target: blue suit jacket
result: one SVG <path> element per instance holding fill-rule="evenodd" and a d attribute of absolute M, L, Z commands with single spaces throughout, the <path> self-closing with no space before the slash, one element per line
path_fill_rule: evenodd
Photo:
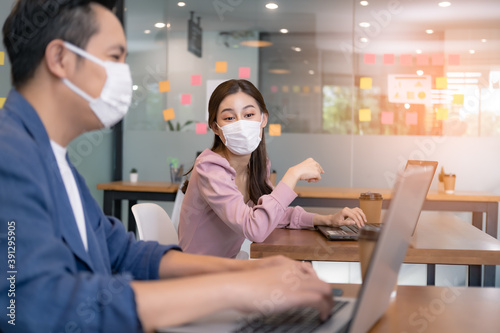
<path fill-rule="evenodd" d="M 112 217 L 106 217 L 91 195 L 82 177 L 72 168 L 79 189 L 85 216 L 88 239 L 88 253 L 84 249 L 67 194 L 44 126 L 35 110 L 17 91 L 12 90 L 7 99 L 4 109 L 0 111 L 0 274 L 0 332 L 134 332 L 141 331 L 133 291 L 130 286 L 130 280 L 157 279 L 160 259 L 165 252 L 175 247 L 162 246 L 154 242 L 137 242 L 132 234 L 127 234 L 120 221 Z M 12 313 L 16 315 L 12 326 Z M 14 313 L 11 304 L 14 300 Z"/>

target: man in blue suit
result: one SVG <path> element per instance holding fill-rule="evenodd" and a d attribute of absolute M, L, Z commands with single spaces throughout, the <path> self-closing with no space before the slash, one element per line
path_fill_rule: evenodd
<path fill-rule="evenodd" d="M 122 27 L 110 10 L 110 1 L 74 0 L 19 0 L 3 26 L 3 40 L 11 62 L 13 87 L 0 114 L 0 305 L 1 313 L 0 332 L 129 332 L 150 331 L 160 326 L 184 323 L 209 314 L 231 308 L 246 312 L 262 309 L 277 311 L 300 305 L 314 305 L 326 316 L 332 304 L 329 286 L 318 279 L 310 266 L 279 257 L 256 261 L 242 261 L 183 254 L 178 247 L 138 241 L 128 234 L 117 219 L 105 216 L 91 195 L 82 178 L 68 160 L 66 147 L 75 138 L 85 132 L 112 126 L 125 115 L 131 100 L 131 80 L 129 68 L 125 63 L 126 41 Z"/>

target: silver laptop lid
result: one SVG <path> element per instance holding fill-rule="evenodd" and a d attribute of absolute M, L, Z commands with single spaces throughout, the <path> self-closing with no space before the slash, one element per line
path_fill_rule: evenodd
<path fill-rule="evenodd" d="M 363 333 L 368 331 L 385 312 L 389 304 L 392 292 L 397 283 L 398 274 L 406 254 L 412 234 L 418 219 L 427 193 L 434 174 L 435 168 L 427 168 L 407 168 L 399 178 L 394 188 L 394 193 L 388 211 L 385 216 L 383 227 L 376 245 L 367 271 L 365 280 L 359 294 L 358 299 L 349 330 L 352 333 Z"/>

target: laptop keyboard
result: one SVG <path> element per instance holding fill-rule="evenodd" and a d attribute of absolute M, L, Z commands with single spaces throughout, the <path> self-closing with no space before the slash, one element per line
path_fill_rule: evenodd
<path fill-rule="evenodd" d="M 360 229 L 357 225 L 346 225 L 339 227 L 341 228 L 345 231 L 351 231 L 349 232 L 359 233 Z M 382 225 L 378 224 L 371 223 L 367 223 L 364 225 L 376 227 L 380 227 Z"/>
<path fill-rule="evenodd" d="M 247 333 L 284 332 L 291 333 L 295 332 L 300 333 L 305 333 L 312 332 L 324 322 L 320 319 L 318 310 L 310 307 L 293 309 L 284 312 L 260 316 L 254 319 L 243 322 L 242 325 L 232 332 L 237 333 Z M 330 315 L 333 315 L 349 302 L 343 301 L 336 301 Z"/>

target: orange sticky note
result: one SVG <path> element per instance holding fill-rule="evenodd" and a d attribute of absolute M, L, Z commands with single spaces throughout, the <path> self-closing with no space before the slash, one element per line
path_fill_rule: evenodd
<path fill-rule="evenodd" d="M 196 126 L 196 134 L 206 134 L 207 132 L 207 123 L 197 123 Z"/>
<path fill-rule="evenodd" d="M 394 121 L 394 112 L 382 112 L 381 115 L 381 123 L 385 125 L 392 125 Z"/>
<path fill-rule="evenodd" d="M 173 108 L 171 108 L 163 111 L 163 116 L 165 121 L 167 121 L 171 120 L 175 118 L 175 113 Z"/>
<path fill-rule="evenodd" d="M 170 91 L 170 83 L 167 79 L 167 81 L 160 81 L 159 84 L 159 89 L 160 93 L 162 93 Z"/>
<path fill-rule="evenodd" d="M 463 105 L 464 103 L 464 95 L 462 94 L 454 94 L 453 97 L 453 104 Z"/>
<path fill-rule="evenodd" d="M 4 104 L 5 104 L 6 98 L 0 98 L 0 109 L 3 108 Z"/>
<path fill-rule="evenodd" d="M 321 93 L 321 87 L 319 86 L 315 86 L 314 88 L 314 92 L 317 93 Z"/>
<path fill-rule="evenodd" d="M 272 136 L 281 136 L 281 124 L 270 124 L 269 127 L 269 135 Z"/>
<path fill-rule="evenodd" d="M 215 69 L 216 73 L 227 73 L 227 62 L 225 61 L 220 61 L 216 62 L 216 67 Z"/>
<path fill-rule="evenodd" d="M 416 112 L 407 112 L 406 115 L 405 120 L 407 125 L 417 125 L 418 123 L 418 113 Z"/>
<path fill-rule="evenodd" d="M 376 54 L 371 53 L 367 53 L 365 54 L 364 55 L 364 64 L 375 64 L 376 62 Z"/>
<path fill-rule="evenodd" d="M 184 105 L 190 105 L 191 103 L 191 94 L 182 94 L 181 97 L 181 104 Z"/>
<path fill-rule="evenodd" d="M 437 77 L 436 80 L 436 89 L 447 89 L 447 78 L 445 77 Z"/>
<path fill-rule="evenodd" d="M 359 121 L 362 122 L 370 122 L 371 120 L 371 110 L 369 109 L 360 109 L 359 112 Z"/>
<path fill-rule="evenodd" d="M 240 67 L 239 70 L 239 78 L 242 79 L 249 79 L 250 77 L 251 70 L 250 67 Z"/>
<path fill-rule="evenodd" d="M 304 86 L 303 89 L 303 93 L 308 94 L 306 93 L 310 93 L 310 87 L 308 86 Z"/>
<path fill-rule="evenodd" d="M 395 61 L 395 55 L 393 54 L 384 54 L 383 57 L 383 64 L 388 65 L 393 65 Z"/>
<path fill-rule="evenodd" d="M 200 75 L 192 75 L 191 78 L 191 85 L 195 86 L 203 84 L 202 83 L 202 76 Z"/>
<path fill-rule="evenodd" d="M 5 57 L 5 52 L 1 51 L 3 52 L 0 52 L 0 65 L 4 65 Z"/>
<path fill-rule="evenodd" d="M 287 93 L 289 92 L 289 86 L 282 86 L 282 92 Z"/>
<path fill-rule="evenodd" d="M 360 89 L 371 89 L 372 87 L 372 78 L 370 77 L 361 77 L 360 80 Z"/>
<path fill-rule="evenodd" d="M 444 120 L 448 119 L 448 109 L 446 108 L 438 108 L 437 111 L 436 119 L 439 120 Z"/>

